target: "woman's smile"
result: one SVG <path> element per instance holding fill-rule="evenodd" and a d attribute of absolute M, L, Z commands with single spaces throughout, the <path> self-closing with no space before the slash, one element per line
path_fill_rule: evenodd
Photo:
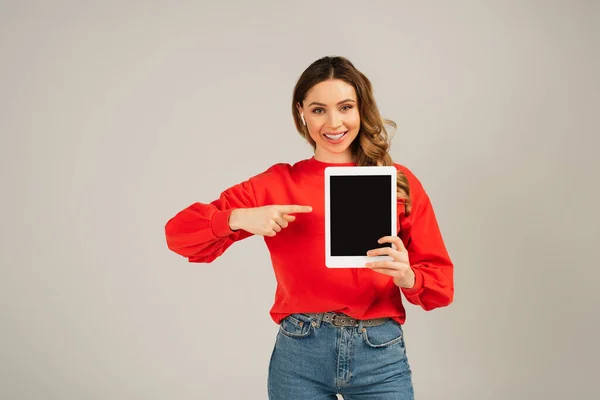
<path fill-rule="evenodd" d="M 329 143 L 334 144 L 338 144 L 342 142 L 346 135 L 348 131 L 344 131 L 344 132 L 336 134 L 323 134 L 323 135 Z"/>

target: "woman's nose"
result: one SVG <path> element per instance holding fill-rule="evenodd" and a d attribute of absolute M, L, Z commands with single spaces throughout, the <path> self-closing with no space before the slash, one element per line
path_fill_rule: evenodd
<path fill-rule="evenodd" d="M 339 127 L 341 124 L 341 120 L 340 115 L 336 112 L 332 112 L 328 115 L 330 115 L 329 119 L 328 123 L 329 122 L 330 127 L 335 128 Z"/>

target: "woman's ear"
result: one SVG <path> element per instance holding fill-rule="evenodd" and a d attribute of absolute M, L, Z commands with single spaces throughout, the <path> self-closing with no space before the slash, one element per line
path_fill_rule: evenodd
<path fill-rule="evenodd" d="M 296 107 L 300 115 L 302 122 L 305 126 L 307 125 L 305 119 L 304 120 L 304 115 L 303 110 L 299 103 L 296 103 Z"/>

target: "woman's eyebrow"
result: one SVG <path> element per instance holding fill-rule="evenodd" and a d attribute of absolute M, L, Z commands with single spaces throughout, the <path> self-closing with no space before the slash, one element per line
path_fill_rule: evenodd
<path fill-rule="evenodd" d="M 339 105 L 346 102 L 356 102 L 352 99 L 348 98 L 349 99 L 346 99 L 337 103 L 337 105 Z M 319 102 L 313 102 L 308 105 L 308 107 L 315 105 L 325 106 L 327 105 Z"/>

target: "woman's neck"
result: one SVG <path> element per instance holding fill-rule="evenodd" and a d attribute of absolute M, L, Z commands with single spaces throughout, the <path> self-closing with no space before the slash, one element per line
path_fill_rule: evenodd
<path fill-rule="evenodd" d="M 349 152 L 345 152 L 340 154 L 336 154 L 329 152 L 321 152 L 317 150 L 314 154 L 314 159 L 321 162 L 331 164 L 335 164 L 342 163 L 346 164 L 351 163 L 356 163 L 356 158 L 353 154 Z"/>

